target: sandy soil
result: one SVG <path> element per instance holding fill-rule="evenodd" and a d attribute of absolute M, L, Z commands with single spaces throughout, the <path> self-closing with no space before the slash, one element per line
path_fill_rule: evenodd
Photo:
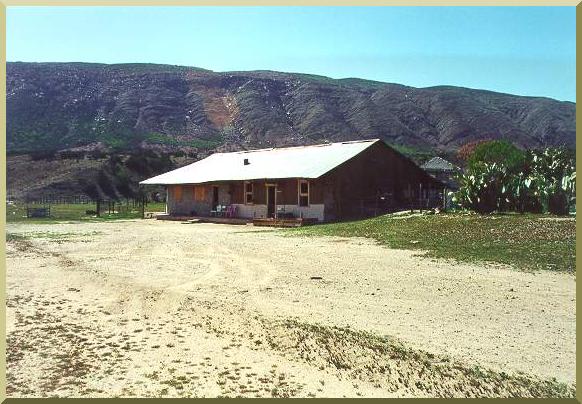
<path fill-rule="evenodd" d="M 564 394 L 570 394 L 575 384 L 575 278 L 571 275 L 546 272 L 526 273 L 505 267 L 467 265 L 419 257 L 417 252 L 388 249 L 360 239 L 286 237 L 277 232 L 251 227 L 144 220 L 103 223 L 65 224 L 8 224 L 7 232 L 27 237 L 7 243 L 8 396 L 20 396 L 356 396 L 452 396 L 545 395 L 543 379 L 554 378 L 570 386 Z"/>

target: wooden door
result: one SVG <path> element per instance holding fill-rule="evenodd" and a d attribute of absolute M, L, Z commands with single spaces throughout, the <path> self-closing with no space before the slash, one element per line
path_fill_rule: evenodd
<path fill-rule="evenodd" d="M 212 187 L 213 189 L 212 206 L 213 210 L 216 210 L 216 208 L 219 203 L 219 188 L 218 186 L 214 186 Z"/>

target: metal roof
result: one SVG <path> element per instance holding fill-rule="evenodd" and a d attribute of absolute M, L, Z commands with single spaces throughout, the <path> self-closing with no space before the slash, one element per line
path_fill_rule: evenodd
<path fill-rule="evenodd" d="M 140 182 L 140 184 L 149 185 L 193 184 L 222 181 L 265 179 L 302 178 L 313 179 L 318 178 L 346 161 L 359 154 L 373 144 L 380 141 L 379 139 L 367 140 L 294 147 L 275 148 L 225 153 L 217 153 L 194 163 Z M 245 159 L 249 161 L 245 166 Z"/>
<path fill-rule="evenodd" d="M 454 171 L 456 167 L 451 163 L 446 160 L 441 158 L 442 157 L 434 157 L 420 167 L 426 170 L 449 171 Z"/>

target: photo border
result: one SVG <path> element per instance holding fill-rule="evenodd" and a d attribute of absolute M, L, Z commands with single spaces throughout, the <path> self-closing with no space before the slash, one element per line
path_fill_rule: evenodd
<path fill-rule="evenodd" d="M 165 7 L 184 6 L 297 6 L 466 6 L 576 6 L 576 36 L 581 39 L 576 44 L 576 61 L 578 65 L 580 51 L 582 47 L 582 26 L 577 22 L 582 21 L 582 3 L 576 1 L 558 0 L 554 1 L 542 0 L 475 1 L 449 0 L 397 0 L 279 0 L 275 1 L 259 0 L 89 0 L 6 0 L 0 2 L 0 80 L 0 149 L 2 166 L 0 170 L 0 199 L 6 200 L 6 23 L 6 7 L 39 6 L 80 6 L 84 7 L 99 6 L 117 7 L 122 6 L 161 6 Z M 6 302 L 6 204 L 0 204 L 0 222 L 3 228 L 0 253 L 3 259 L 0 265 L 0 274 L 2 279 L 1 298 Z M 6 398 L 6 357 L 4 353 L 1 357 L 2 373 L 0 377 L 0 401 L 10 403 L 38 402 L 36 398 Z M 112 403 L 119 402 L 126 403 L 130 400 L 137 400 L 141 403 L 153 403 L 166 398 L 92 398 L 91 403 Z M 0 351 L 6 353 L 6 307 L 3 303 L 0 308 L 2 337 L 0 341 Z M 534 399 L 537 403 L 580 402 L 581 398 L 580 390 L 576 389 L 576 399 Z M 576 224 L 576 273 L 580 263 L 579 248 L 582 242 L 579 240 L 580 230 Z M 576 112 L 576 142 L 578 142 L 582 117 L 582 111 L 578 108 Z M 582 165 L 582 151 L 576 148 L 577 172 Z M 273 398 L 259 399 L 243 398 L 236 401 L 240 402 L 282 400 Z M 582 355 L 578 351 L 576 355 L 576 374 L 580 374 L 582 368 L 579 360 Z M 580 94 L 582 85 L 576 73 L 576 95 Z M 577 190 L 576 207 L 577 212 L 582 207 Z M 84 402 L 87 398 L 67 399 L 67 402 Z M 410 398 L 406 402 L 425 402 L 426 399 Z M 458 399 L 447 399 L 429 398 L 429 400 L 450 401 L 458 402 Z M 232 402 L 227 398 L 214 398 L 215 402 Z M 531 399 L 509 399 L 513 403 L 521 403 Z M 581 312 L 582 304 L 577 298 L 576 307 L 577 312 Z M 344 402 L 355 400 L 370 400 L 367 398 L 340 399 Z M 62 399 L 46 398 L 48 402 L 62 402 Z M 336 398 L 317 398 L 315 400 L 341 400 Z M 493 402 L 509 400 L 501 398 L 489 399 Z M 577 331 L 580 329 L 580 321 L 576 318 Z M 177 399 L 181 402 L 200 399 Z M 580 289 L 576 284 L 576 295 Z M 292 399 L 297 400 L 312 400 L 314 399 Z M 576 341 L 579 341 L 577 332 Z"/>

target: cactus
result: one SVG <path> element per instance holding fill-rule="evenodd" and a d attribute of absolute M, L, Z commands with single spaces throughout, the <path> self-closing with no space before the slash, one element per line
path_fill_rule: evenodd
<path fill-rule="evenodd" d="M 509 168 L 502 162 L 474 162 L 468 169 L 466 173 L 460 175 L 458 179 L 460 186 L 459 191 L 454 195 L 453 200 L 465 208 L 471 209 L 483 215 L 494 211 L 541 212 L 547 212 L 560 215 L 568 214 L 570 208 L 575 201 L 575 185 L 576 175 L 574 162 L 565 149 L 559 148 L 548 148 L 540 151 L 527 151 L 521 167 L 517 170 L 513 167 Z"/>

